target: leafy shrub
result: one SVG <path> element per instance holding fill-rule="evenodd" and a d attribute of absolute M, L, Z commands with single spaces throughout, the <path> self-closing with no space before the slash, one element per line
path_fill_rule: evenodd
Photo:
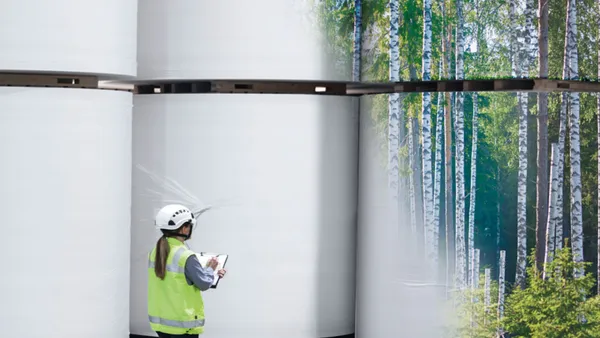
<path fill-rule="evenodd" d="M 595 281 L 592 274 L 588 274 L 581 278 L 574 278 L 574 272 L 579 269 L 584 269 L 590 263 L 575 263 L 570 249 L 567 247 L 561 250 L 557 251 L 553 261 L 545 267 L 547 272 L 546 279 L 542 278 L 542 273 L 536 270 L 533 255 L 530 259 L 531 263 L 528 272 L 527 285 L 525 289 L 515 288 L 507 298 L 505 305 L 505 317 L 502 322 L 506 331 L 510 332 L 512 337 L 551 338 L 561 338 L 600 337 L 600 302 L 598 297 L 589 298 Z"/>
<path fill-rule="evenodd" d="M 457 321 L 451 334 L 453 337 L 476 338 L 497 338 L 498 328 L 502 328 L 503 332 L 509 332 L 512 338 L 522 337 L 533 338 L 600 338 L 600 296 L 589 297 L 596 281 L 591 273 L 579 278 L 574 278 L 574 272 L 579 269 L 584 270 L 589 263 L 575 263 L 569 247 L 557 251 L 553 261 L 546 266 L 547 276 L 543 278 L 542 272 L 536 270 L 533 255 L 529 258 L 531 262 L 528 272 L 526 286 L 523 290 L 517 287 L 507 291 L 504 307 L 504 317 L 499 321 L 497 312 L 498 300 L 498 285 L 492 282 L 490 306 L 486 308 L 484 304 L 483 276 L 480 277 L 480 285 L 478 289 L 465 291 L 457 295 L 458 309 Z"/>

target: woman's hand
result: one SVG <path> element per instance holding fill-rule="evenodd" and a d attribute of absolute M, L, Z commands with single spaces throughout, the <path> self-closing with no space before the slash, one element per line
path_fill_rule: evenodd
<path fill-rule="evenodd" d="M 210 259 L 207 264 L 207 267 L 213 269 L 214 271 L 217 267 L 219 263 L 218 259 L 215 257 L 214 257 Z"/>
<path fill-rule="evenodd" d="M 218 271 L 218 275 L 221 279 L 222 278 L 225 276 L 226 272 L 226 270 L 224 269 L 222 269 Z"/>

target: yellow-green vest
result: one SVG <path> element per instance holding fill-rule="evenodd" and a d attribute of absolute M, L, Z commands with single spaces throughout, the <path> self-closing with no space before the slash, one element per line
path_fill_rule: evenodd
<path fill-rule="evenodd" d="M 187 283 L 184 272 L 186 260 L 195 253 L 190 250 L 179 240 L 171 238 L 167 238 L 170 248 L 166 264 L 166 272 L 164 281 L 157 277 L 154 270 L 155 254 L 156 248 L 152 250 L 149 256 L 148 279 L 148 314 L 151 327 L 154 331 L 177 335 L 182 334 L 199 334 L 204 332 L 204 307 L 201 291 L 196 287 Z"/>

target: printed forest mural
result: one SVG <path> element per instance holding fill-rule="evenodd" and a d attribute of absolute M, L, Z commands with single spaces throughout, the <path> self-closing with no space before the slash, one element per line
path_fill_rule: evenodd
<path fill-rule="evenodd" d="M 410 216 L 410 228 L 423 247 L 422 253 L 439 267 L 438 279 L 448 287 L 448 298 L 457 297 L 462 320 L 450 336 L 475 337 L 600 337 L 600 299 L 597 295 L 600 281 L 599 216 L 600 162 L 598 155 L 600 132 L 600 96 L 595 93 L 459 92 L 379 95 L 364 97 L 378 132 L 385 136 L 389 187 L 403 213 Z M 541 78 L 598 81 L 600 59 L 600 0 L 326 0 L 309 0 L 314 18 L 326 36 L 328 53 L 334 58 L 336 69 L 355 81 L 394 81 L 452 79 Z"/>

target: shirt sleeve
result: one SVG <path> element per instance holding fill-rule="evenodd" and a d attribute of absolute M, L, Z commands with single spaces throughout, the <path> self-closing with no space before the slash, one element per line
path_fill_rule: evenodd
<path fill-rule="evenodd" d="M 206 268 L 202 267 L 199 261 L 195 255 L 190 255 L 186 261 L 185 270 L 184 270 L 186 279 L 189 285 L 193 285 L 202 291 L 208 290 L 212 284 L 214 280 L 214 270 L 211 268 Z"/>

